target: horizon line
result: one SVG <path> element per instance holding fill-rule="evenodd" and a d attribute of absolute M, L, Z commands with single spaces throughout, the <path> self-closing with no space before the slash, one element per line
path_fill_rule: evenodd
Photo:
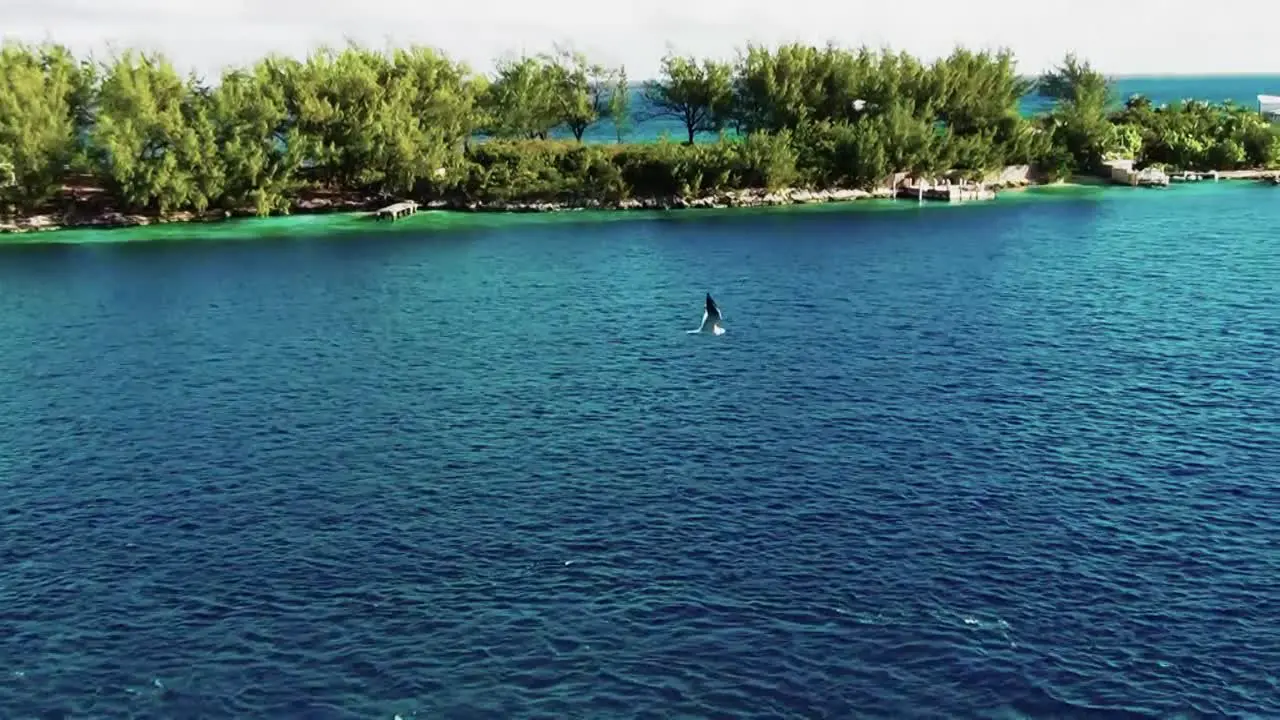
<path fill-rule="evenodd" d="M 297 53 L 268 49 L 252 60 L 224 63 L 217 67 L 200 67 L 198 63 L 178 60 L 172 52 L 161 48 L 158 43 L 148 42 L 134 46 L 111 39 L 102 39 L 97 43 L 100 47 L 77 53 L 69 44 L 57 40 L 48 31 L 40 42 L 0 31 L 0 46 L 15 44 L 37 47 L 46 44 L 61 46 L 73 52 L 77 59 L 102 62 L 125 51 L 136 51 L 148 54 L 160 54 L 178 69 L 182 66 L 202 79 L 213 80 L 229 70 L 250 67 L 260 60 L 272 57 L 284 57 L 303 61 L 312 54 L 326 49 L 337 51 L 350 47 L 381 53 L 417 47 L 430 49 L 477 75 L 491 76 L 495 70 L 492 66 L 501 58 L 513 52 L 517 55 L 534 57 L 542 53 L 514 49 L 500 53 L 485 63 L 473 63 L 458 58 L 459 54 L 429 43 L 388 43 L 381 45 L 362 42 L 349 37 L 346 42 L 320 42 L 307 52 Z M 1280 78 L 1280 69 L 1156 71 L 1110 71 L 1094 65 L 1095 70 L 1112 79 L 1177 79 L 1237 77 Z M 990 53 L 1009 52 L 1017 64 L 1019 55 L 1009 47 L 986 44 L 967 44 L 958 41 L 949 52 L 928 58 L 923 55 L 895 48 L 890 43 L 883 46 L 831 44 L 836 48 L 852 52 L 867 49 L 877 52 L 906 53 L 926 64 L 943 59 L 956 50 L 966 50 L 976 53 Z M 1058 66 L 1057 60 L 1042 70 L 1016 73 L 1025 79 L 1038 77 Z M 733 64 L 736 59 L 724 59 L 685 52 L 676 52 L 682 56 L 692 56 L 700 60 L 716 60 Z M 631 82 L 641 84 L 660 80 L 661 76 L 635 77 Z M 759 45 L 771 51 L 793 43 L 783 42 Z M 828 45 L 799 43 L 821 49 Z M 1073 53 L 1088 63 L 1089 57 Z M 575 47 L 577 43 L 569 41 L 566 47 Z M 675 47 L 668 47 L 668 51 L 675 51 Z M 615 67 L 626 67 L 624 62 Z"/>

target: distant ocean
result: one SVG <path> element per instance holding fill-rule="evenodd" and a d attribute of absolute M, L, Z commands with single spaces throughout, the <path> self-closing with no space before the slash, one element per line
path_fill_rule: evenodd
<path fill-rule="evenodd" d="M 1115 78 L 1115 97 L 1120 102 L 1134 94 L 1144 94 L 1158 104 L 1190 99 L 1218 102 L 1229 100 L 1241 105 L 1256 107 L 1258 94 L 1280 94 L 1280 75 L 1218 75 L 1214 76 L 1133 76 Z M 632 90 L 632 129 L 626 139 L 633 141 L 655 141 L 665 134 L 678 141 L 685 137 L 685 129 L 679 121 L 668 118 L 649 119 L 652 109 L 644 100 L 642 87 L 637 85 Z M 616 142 L 616 129 L 612 122 L 605 121 L 589 129 L 584 138 L 590 142 Z M 1049 104 L 1042 98 L 1033 95 L 1026 98 L 1023 103 L 1024 112 L 1029 114 L 1046 110 Z M 568 131 L 557 131 L 554 136 L 568 138 L 573 137 Z M 706 133 L 701 135 L 701 139 L 712 140 L 715 134 Z"/>

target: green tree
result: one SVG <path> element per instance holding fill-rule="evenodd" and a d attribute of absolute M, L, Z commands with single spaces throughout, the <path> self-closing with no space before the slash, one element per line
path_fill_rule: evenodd
<path fill-rule="evenodd" d="M 489 116 L 489 131 L 497 137 L 508 138 L 546 139 L 552 129 L 563 121 L 566 109 L 563 100 L 564 85 L 555 66 L 541 57 L 524 57 L 517 59 L 503 59 L 498 62 L 496 77 L 489 87 L 485 102 Z"/>
<path fill-rule="evenodd" d="M 1082 109 L 1100 112 L 1104 112 L 1112 94 L 1112 83 L 1105 75 L 1094 69 L 1088 61 L 1082 61 L 1073 53 L 1068 53 L 1061 64 L 1041 75 L 1035 85 L 1036 91 L 1043 97 L 1062 103 L 1069 103 Z"/>
<path fill-rule="evenodd" d="M 288 113 L 284 86 L 272 81 L 271 65 L 261 61 L 252 71 L 234 70 L 225 73 L 210 99 L 210 110 L 217 137 L 216 141 L 225 172 L 225 191 L 218 203 L 229 210 L 251 208 L 258 215 L 287 211 L 290 199 L 300 184 L 296 174 L 311 149 Z"/>
<path fill-rule="evenodd" d="M 620 144 L 631 128 L 632 123 L 630 103 L 631 97 L 625 66 L 618 71 L 612 91 L 609 98 L 609 117 L 614 125 L 617 142 Z"/>
<path fill-rule="evenodd" d="M 1070 157 L 1074 170 L 1097 170 L 1107 154 L 1108 146 L 1115 137 L 1106 113 L 1112 92 L 1110 80 L 1086 62 L 1080 62 L 1074 54 L 1068 54 L 1061 65 L 1043 74 L 1036 85 L 1039 94 L 1055 101 L 1052 128 L 1054 143 L 1061 146 Z"/>
<path fill-rule="evenodd" d="M 588 61 L 585 55 L 568 47 L 558 47 L 554 55 L 548 58 L 556 83 L 556 102 L 560 122 L 570 129 L 577 141 L 581 142 L 585 131 L 601 119 L 609 116 L 611 108 L 610 95 L 615 86 L 618 71 Z"/>
<path fill-rule="evenodd" d="M 1107 158 L 1141 158 L 1144 146 L 1144 140 L 1141 127 L 1135 124 L 1127 123 L 1115 123 L 1110 125 L 1110 135 L 1104 143 L 1104 153 Z"/>
<path fill-rule="evenodd" d="M 90 170 L 87 139 L 94 122 L 99 66 L 90 60 L 77 60 L 68 48 L 55 44 L 42 46 L 41 53 L 42 66 L 47 74 L 65 79 L 67 90 L 66 100 L 72 123 L 75 150 L 69 164 L 72 171 L 82 172 Z"/>
<path fill-rule="evenodd" d="M 411 158 L 415 171 L 402 173 L 401 188 L 432 193 L 440 193 L 464 181 L 465 150 L 467 141 L 483 124 L 480 108 L 487 86 L 484 79 L 473 74 L 468 66 L 451 60 L 440 52 L 419 47 L 395 53 L 393 72 L 409 81 L 404 98 L 408 104 L 403 137 L 417 146 L 416 157 Z"/>
<path fill-rule="evenodd" d="M 829 89 L 830 71 L 820 50 L 799 44 L 784 45 L 774 52 L 753 43 L 737 61 L 734 80 L 735 110 L 733 120 L 740 132 L 775 131 L 797 127 L 811 119 L 834 119 L 824 114 L 822 94 Z"/>
<path fill-rule="evenodd" d="M 377 52 L 351 45 L 339 51 L 322 49 L 300 60 L 270 57 L 244 69 L 227 71 L 212 88 L 178 75 L 162 56 L 127 53 L 99 67 L 58 45 L 26 46 L 8 43 L 0 51 L 0 206 L 29 213 L 51 207 L 62 187 L 98 180 L 123 209 L 164 212 L 211 207 L 267 213 L 287 211 L 302 192 L 481 199 L 615 200 L 635 194 L 654 197 L 794 184 L 872 188 L 903 172 L 922 176 L 954 170 L 976 177 L 1005 164 L 1033 163 L 1053 177 L 1093 168 L 1115 156 L 1190 170 L 1280 166 L 1280 130 L 1251 108 L 1197 101 L 1158 107 L 1139 95 L 1114 108 L 1109 79 L 1072 55 L 1033 84 L 1054 106 L 1045 117 L 1024 118 L 1018 106 L 1030 83 L 1019 76 L 1011 53 L 957 50 L 927 64 L 905 53 L 789 44 L 773 49 L 750 45 L 733 66 L 667 54 L 661 80 L 645 85 L 644 96 L 660 115 L 678 119 L 688 131 L 688 143 L 622 143 L 631 118 L 626 72 L 597 66 L 572 49 L 502 63 L 491 80 L 427 47 Z M 581 143 L 589 127 L 607 117 L 614 119 L 619 148 Z M 722 131 L 730 122 L 740 137 L 694 145 L 696 133 Z M 547 140 L 560 125 L 569 128 L 578 142 Z M 480 130 L 496 137 L 472 147 L 468 142 Z"/>
<path fill-rule="evenodd" d="M 755 187 L 773 190 L 792 185 L 799 177 L 797 166 L 797 154 L 792 143 L 791 130 L 784 130 L 776 134 L 762 132 L 752 133 L 735 144 L 737 159 L 736 177 L 733 184 L 739 187 Z"/>
<path fill-rule="evenodd" d="M 697 132 L 717 132 L 725 127 L 733 108 L 732 72 L 729 65 L 708 60 L 699 63 L 693 58 L 669 54 L 662 59 L 662 79 L 647 83 L 644 91 L 645 99 L 653 109 L 652 117 L 672 117 L 682 122 L 688 132 L 688 143 L 693 144 Z"/>
<path fill-rule="evenodd" d="M 321 184 L 336 188 L 362 189 L 375 184 L 381 175 L 374 158 L 377 127 L 389 89 L 391 62 L 380 54 L 352 45 L 340 51 L 324 48 L 312 54 L 302 63 L 290 60 L 279 63 L 275 68 L 286 88 L 289 112 L 312 151 L 310 162 L 314 176 Z"/>
<path fill-rule="evenodd" d="M 24 210 L 32 210 L 50 200 L 59 188 L 78 150 L 75 132 L 75 100 L 81 78 L 77 66 L 59 61 L 67 52 L 58 46 L 35 48 L 17 44 L 5 44 L 0 50 L 0 159 L 6 163 L 12 179 L 0 192 L 6 202 Z"/>
<path fill-rule="evenodd" d="M 184 82 L 163 56 L 125 52 L 109 67 L 102 85 L 92 139 L 100 174 L 125 206 L 135 209 L 165 212 L 188 207 L 203 211 L 220 192 L 220 163 L 209 116 L 207 95 L 197 93 L 190 82 Z"/>

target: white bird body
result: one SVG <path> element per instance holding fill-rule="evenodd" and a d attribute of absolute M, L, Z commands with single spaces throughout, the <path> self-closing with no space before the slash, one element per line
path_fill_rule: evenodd
<path fill-rule="evenodd" d="M 705 300 L 704 313 L 699 328 L 695 330 L 687 331 L 691 334 L 705 334 L 722 335 L 725 331 L 724 327 L 720 324 L 722 319 L 722 315 L 716 303 L 708 293 Z"/>

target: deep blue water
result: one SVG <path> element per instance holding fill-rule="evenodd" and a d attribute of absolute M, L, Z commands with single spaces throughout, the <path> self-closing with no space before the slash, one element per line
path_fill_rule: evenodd
<path fill-rule="evenodd" d="M 1238 105 L 1257 109 L 1257 96 L 1261 94 L 1280 95 L 1280 75 L 1217 75 L 1213 76 L 1121 76 L 1113 78 L 1113 100 L 1118 104 L 1134 94 L 1144 94 L 1157 105 L 1192 99 L 1214 102 L 1232 101 Z M 686 139 L 686 130 L 680 121 L 666 117 L 653 117 L 653 108 L 644 101 L 642 88 L 638 86 L 632 91 L 630 103 L 631 119 L 626 138 L 633 141 L 654 141 L 665 134 L 678 143 Z M 589 142 L 617 142 L 617 128 L 607 119 L 589 128 L 583 138 Z M 1022 109 L 1027 115 L 1051 110 L 1051 104 L 1034 93 L 1023 99 Z M 699 141 L 715 140 L 718 135 L 714 133 L 700 133 Z M 572 133 L 562 128 L 553 133 L 556 137 L 571 138 Z"/>
<path fill-rule="evenodd" d="M 1118 190 L 959 208 L 681 214 L 666 219 L 492 224 L 443 232 L 236 242 L 0 247 L 0 718 L 481 718 L 722 717 L 751 718 L 1280 717 L 1280 195 L 1274 189 L 1220 185 L 1153 191 Z M 721 302 L 727 334 L 693 336 L 705 290 Z"/>

